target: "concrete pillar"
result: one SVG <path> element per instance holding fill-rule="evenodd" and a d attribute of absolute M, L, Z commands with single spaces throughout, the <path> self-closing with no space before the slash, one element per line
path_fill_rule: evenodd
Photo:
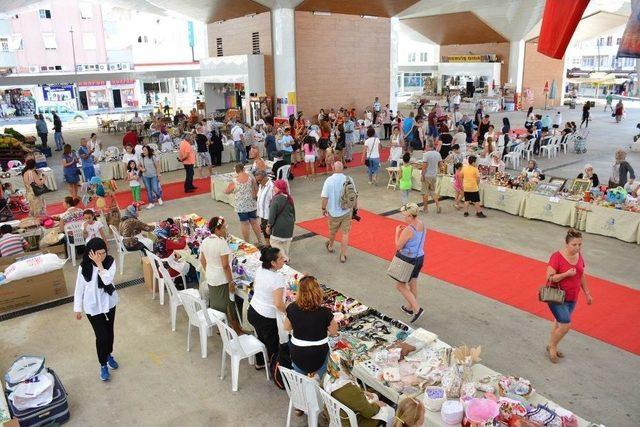
<path fill-rule="evenodd" d="M 400 24 L 398 17 L 392 17 L 390 21 L 390 32 L 391 30 L 390 39 L 390 85 L 389 108 L 397 113 L 397 96 L 400 89 L 398 86 L 398 47 L 399 39 L 398 28 Z"/>
<path fill-rule="evenodd" d="M 275 91 L 275 98 L 287 98 L 290 92 L 296 92 L 296 68 L 295 45 L 295 11 L 291 8 L 274 8 L 271 13 L 273 60 Z M 286 109 L 282 110 L 281 115 L 286 116 Z"/>
<path fill-rule="evenodd" d="M 516 93 L 521 93 L 522 91 L 523 76 L 524 70 L 525 42 L 524 40 L 520 40 L 516 41 L 510 41 L 510 47 L 508 69 L 508 83 L 514 84 Z"/>

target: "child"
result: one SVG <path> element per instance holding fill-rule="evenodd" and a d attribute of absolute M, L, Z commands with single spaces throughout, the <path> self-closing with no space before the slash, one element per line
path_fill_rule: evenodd
<path fill-rule="evenodd" d="M 134 160 L 130 160 L 127 165 L 127 175 L 125 179 L 129 184 L 133 198 L 134 204 L 139 204 L 141 199 L 140 196 L 140 173 L 137 166 L 136 162 Z"/>
<path fill-rule="evenodd" d="M 459 162 L 454 164 L 454 168 L 453 173 L 454 173 L 453 180 L 453 186 L 455 190 L 456 194 L 455 199 L 454 206 L 457 210 L 461 210 L 463 206 L 459 205 L 463 195 L 462 179 L 462 163 Z"/>
<path fill-rule="evenodd" d="M 316 141 L 314 137 L 308 135 L 304 140 L 303 146 L 304 154 L 304 158 L 306 170 L 306 177 L 307 179 L 311 174 L 312 178 L 315 173 L 316 149 L 315 145 Z"/>
<path fill-rule="evenodd" d="M 422 427 L 424 423 L 425 408 L 423 403 L 421 400 L 414 398 L 404 398 L 399 404 L 397 408 L 393 423 L 393 427 Z"/>
<path fill-rule="evenodd" d="M 399 187 L 401 191 L 402 195 L 402 204 L 404 205 L 409 202 L 409 195 L 412 188 L 412 182 L 413 168 L 410 162 L 411 161 L 411 157 L 410 153 L 404 153 L 402 158 L 403 164 L 400 168 L 398 179 L 399 181 Z"/>
<path fill-rule="evenodd" d="M 333 166 L 335 161 L 334 150 L 330 145 L 325 151 L 325 160 L 326 166 L 325 175 L 333 171 Z"/>
<path fill-rule="evenodd" d="M 107 240 L 102 223 L 98 221 L 96 221 L 96 217 L 94 211 L 90 209 L 88 209 L 83 212 L 83 233 L 85 238 L 85 242 L 87 242 L 93 238 L 102 238 L 106 243 Z"/>
<path fill-rule="evenodd" d="M 359 142 L 363 144 L 366 139 L 366 127 L 364 123 L 365 122 L 361 120 L 359 124 Z"/>

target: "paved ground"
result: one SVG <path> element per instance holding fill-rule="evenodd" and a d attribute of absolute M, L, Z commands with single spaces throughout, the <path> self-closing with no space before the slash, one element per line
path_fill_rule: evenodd
<path fill-rule="evenodd" d="M 48 363 L 60 376 L 68 389 L 72 415 L 71 426 L 146 425 L 219 425 L 260 426 L 284 425 L 288 398 L 266 381 L 263 374 L 241 366 L 239 392 L 230 392 L 230 379 L 219 381 L 221 340 L 215 335 L 208 341 L 209 357 L 202 360 L 195 341 L 191 353 L 186 352 L 186 315 L 179 311 L 177 332 L 171 332 L 168 305 L 160 306 L 141 285 L 121 290 L 116 325 L 116 353 L 122 365 L 107 385 L 99 382 L 91 328 L 86 320 L 76 321 L 69 304 L 3 322 L 0 331 L 0 370 L 5 370 L 16 356 L 22 354 L 45 354 Z M 523 376 L 530 379 L 537 390 L 586 418 L 613 426 L 635 426 L 640 416 L 636 387 L 640 382 L 640 357 L 572 331 L 562 343 L 567 356 L 559 365 L 551 365 L 543 352 L 550 326 L 549 322 L 466 290 L 422 274 L 420 280 L 420 303 L 427 307 L 427 314 L 419 323 L 451 344 L 483 345 L 483 363 L 498 371 Z M 292 266 L 298 270 L 312 272 L 324 282 L 392 315 L 401 318 L 400 299 L 389 282 L 382 279 L 386 261 L 354 249 L 347 264 L 338 264 L 336 256 L 327 254 L 321 237 L 311 237 L 295 242 L 292 247 Z M 441 215 L 429 214 L 426 220 L 430 228 L 511 251 L 543 261 L 562 245 L 563 227 L 490 211 L 488 220 L 464 219 L 448 201 Z M 577 174 L 583 162 L 593 162 L 597 172 L 606 178 L 614 147 L 629 145 L 640 115 L 635 109 L 621 125 L 612 124 L 610 115 L 595 112 L 588 154 L 580 156 L 571 154 L 543 162 L 543 168 L 556 168 L 554 174 L 571 177 Z M 640 246 L 598 236 L 586 235 L 584 250 L 590 273 L 640 290 L 637 269 L 629 268 L 640 255 Z M 239 235 L 239 228 L 230 206 L 213 201 L 206 195 L 166 202 L 162 208 L 142 212 L 143 220 L 157 220 L 168 216 L 192 212 L 209 217 L 220 213 L 231 220 L 231 231 Z M 349 169 L 361 191 L 361 206 L 378 214 L 399 207 L 400 194 L 382 188 L 367 186 L 363 168 Z M 322 180 L 310 181 L 297 179 L 291 184 L 299 221 L 320 217 L 319 196 Z M 138 255 L 126 257 L 124 280 L 141 276 Z M 520 126 L 524 113 L 510 113 L 512 126 Z M 580 112 L 563 110 L 565 120 L 578 120 Z M 67 267 L 68 289 L 73 289 L 75 271 Z M 182 178 L 182 172 L 165 175 L 169 181 Z M 637 154 L 629 157 L 632 165 L 640 169 Z M 491 262 L 487 260 L 487 280 L 491 280 Z M 293 425 L 304 425 L 304 419 L 295 419 Z M 80 133 L 73 132 L 68 138 L 76 140 Z M 52 195 L 61 200 L 64 193 L 60 191 Z M 296 227 L 296 235 L 306 231 Z M 412 199 L 417 201 L 418 193 L 412 193 Z"/>

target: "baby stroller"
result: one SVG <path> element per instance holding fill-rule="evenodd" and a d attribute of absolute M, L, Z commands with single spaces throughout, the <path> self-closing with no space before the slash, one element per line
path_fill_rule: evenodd
<path fill-rule="evenodd" d="M 587 140 L 588 134 L 589 132 L 585 130 L 585 131 L 576 132 L 575 136 L 574 137 L 574 151 L 578 154 L 583 154 L 587 152 Z"/>
<path fill-rule="evenodd" d="M 3 198 L 4 199 L 0 199 L 0 222 L 6 222 L 15 220 L 14 214 L 13 213 L 7 200 Z"/>
<path fill-rule="evenodd" d="M 29 213 L 29 204 L 24 195 L 19 193 L 15 193 L 10 196 L 8 201 L 8 205 L 12 213 Z"/>
<path fill-rule="evenodd" d="M 92 208 L 96 212 L 104 213 L 105 209 L 117 204 L 115 193 L 117 189 L 116 183 L 112 180 L 104 181 L 98 177 L 94 177 L 88 182 L 84 182 L 82 185 L 80 190 L 82 203 L 88 208 Z"/>

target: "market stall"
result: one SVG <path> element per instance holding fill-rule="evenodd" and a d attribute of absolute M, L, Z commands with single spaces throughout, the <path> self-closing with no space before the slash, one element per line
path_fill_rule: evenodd
<path fill-rule="evenodd" d="M 527 193 L 520 189 L 514 189 L 501 186 L 497 186 L 483 182 L 481 185 L 481 198 L 484 206 L 489 208 L 503 211 L 515 215 L 521 215 L 524 206 Z"/>
<path fill-rule="evenodd" d="M 584 230 L 589 233 L 613 237 L 623 241 L 640 243 L 640 238 L 639 234 L 640 226 L 640 214 L 636 212 L 630 212 L 609 207 L 605 207 L 591 204 L 587 212 Z"/>
<path fill-rule="evenodd" d="M 522 214 L 525 218 L 534 219 L 550 222 L 560 225 L 572 227 L 576 225 L 576 218 L 577 214 L 575 201 L 553 196 L 551 197 L 531 193 L 527 195 Z"/>
<path fill-rule="evenodd" d="M 54 191 L 58 189 L 54 173 L 52 169 L 48 167 L 38 168 L 39 173 L 40 171 L 45 181 L 45 184 L 49 190 Z M 10 177 L 4 177 L 0 178 L 3 184 L 7 182 L 11 183 L 14 190 L 18 190 L 25 191 L 25 187 L 22 175 L 10 173 Z"/>

